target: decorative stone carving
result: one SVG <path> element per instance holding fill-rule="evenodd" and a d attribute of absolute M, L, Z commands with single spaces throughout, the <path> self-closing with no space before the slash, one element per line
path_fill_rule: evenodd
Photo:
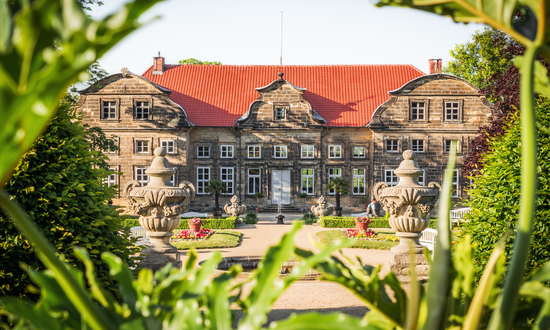
<path fill-rule="evenodd" d="M 127 211 L 140 215 L 139 224 L 147 230 L 147 235 L 150 239 L 150 247 L 144 251 L 148 256 L 142 262 L 142 266 L 154 269 L 158 269 L 172 259 L 167 255 L 159 256 L 159 254 L 174 254 L 173 262 L 176 266 L 181 264 L 176 248 L 170 244 L 170 239 L 173 234 L 173 230 L 178 226 L 181 220 L 180 215 L 188 209 L 189 202 L 195 197 L 195 189 L 192 183 L 185 181 L 177 187 L 169 186 L 170 177 L 175 173 L 165 156 L 167 149 L 160 147 L 154 150 L 155 157 L 150 166 L 145 172 L 151 178 L 147 186 L 141 187 L 139 181 L 131 181 L 124 187 L 124 196 L 129 200 Z"/>
<path fill-rule="evenodd" d="M 416 255 L 415 260 L 417 275 L 426 276 L 428 272 L 427 262 L 423 255 L 423 246 L 418 242 L 422 231 L 427 228 L 430 222 L 430 210 L 436 205 L 441 187 L 438 183 L 431 182 L 427 187 L 419 185 L 418 178 L 423 172 L 415 160 L 415 155 L 412 150 L 408 150 L 403 153 L 404 159 L 394 173 L 400 178 L 396 186 L 390 187 L 384 182 L 378 183 L 374 188 L 375 198 L 380 201 L 385 211 L 390 214 L 389 222 L 392 229 L 396 230 L 396 236 L 400 237 L 400 243 L 391 249 L 392 258 L 391 269 L 397 275 L 407 275 L 411 247 Z"/>
<path fill-rule="evenodd" d="M 243 204 L 239 205 L 240 200 L 239 199 L 235 194 L 231 199 L 231 204 L 226 204 L 224 207 L 225 212 L 230 215 L 238 217 L 239 216 L 243 214 L 244 214 L 247 209 L 247 206 Z"/>
<path fill-rule="evenodd" d="M 318 201 L 319 205 L 311 207 L 311 210 L 314 215 L 319 217 L 324 216 L 328 216 L 332 213 L 333 209 L 333 206 L 328 206 L 328 204 L 324 196 L 322 194 L 318 199 Z"/>

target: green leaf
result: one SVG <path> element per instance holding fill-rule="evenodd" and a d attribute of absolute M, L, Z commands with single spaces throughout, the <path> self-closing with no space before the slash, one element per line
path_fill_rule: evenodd
<path fill-rule="evenodd" d="M 335 329 L 346 330 L 369 329 L 375 330 L 376 329 L 385 329 L 369 323 L 365 320 L 361 320 L 354 317 L 348 316 L 342 313 L 319 314 L 317 313 L 307 313 L 298 315 L 294 314 L 284 321 L 272 322 L 269 328 L 271 330 L 296 330 Z"/>

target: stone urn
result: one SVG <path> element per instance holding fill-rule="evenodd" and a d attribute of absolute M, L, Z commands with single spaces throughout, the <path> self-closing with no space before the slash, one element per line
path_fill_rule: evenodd
<path fill-rule="evenodd" d="M 391 269 L 396 275 L 407 275 L 409 267 L 411 248 L 415 256 L 416 271 L 419 276 L 426 276 L 428 272 L 428 265 L 423 254 L 423 246 L 418 242 L 422 231 L 427 228 L 430 222 L 430 211 L 438 201 L 439 192 L 441 188 L 439 184 L 434 182 L 422 187 L 418 182 L 418 177 L 423 173 L 415 160 L 415 154 L 412 150 L 408 150 L 403 153 L 404 159 L 394 173 L 399 177 L 399 182 L 396 186 L 390 187 L 384 182 L 378 183 L 374 188 L 375 198 L 380 201 L 385 211 L 390 214 L 389 222 L 392 229 L 396 230 L 396 234 L 400 239 L 400 243 L 391 249 L 392 258 Z"/>
<path fill-rule="evenodd" d="M 144 251 L 148 256 L 141 262 L 142 266 L 153 269 L 158 269 L 168 262 L 172 262 L 177 266 L 182 261 L 176 260 L 177 248 L 170 244 L 170 239 L 173 235 L 173 231 L 181 221 L 180 214 L 185 212 L 188 208 L 189 202 L 195 197 L 195 189 L 192 183 L 185 181 L 177 187 L 170 186 L 170 178 L 175 172 L 165 157 L 167 149 L 160 147 L 154 150 L 155 157 L 152 162 L 150 168 L 145 171 L 151 180 L 143 188 L 138 181 L 131 181 L 124 187 L 124 196 L 129 200 L 127 212 L 139 215 L 139 224 L 147 230 L 147 235 L 150 239 L 150 247 Z"/>
<path fill-rule="evenodd" d="M 328 206 L 328 204 L 324 196 L 322 194 L 318 199 L 318 201 L 319 205 L 315 206 L 311 206 L 311 210 L 314 215 L 318 217 L 330 215 L 333 210 L 333 206 Z"/>
<path fill-rule="evenodd" d="M 231 199 L 231 204 L 226 204 L 224 207 L 226 214 L 238 217 L 239 216 L 243 214 L 244 214 L 247 209 L 247 206 L 243 204 L 239 205 L 240 200 L 239 199 L 235 194 Z"/>

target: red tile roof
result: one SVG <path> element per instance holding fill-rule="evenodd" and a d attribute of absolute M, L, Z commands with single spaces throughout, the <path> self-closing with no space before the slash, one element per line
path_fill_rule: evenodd
<path fill-rule="evenodd" d="M 183 107 L 191 121 L 199 126 L 233 126 L 235 121 L 248 111 L 250 105 L 259 95 L 255 88 L 265 86 L 278 79 L 277 72 L 284 72 L 283 78 L 296 86 L 305 88 L 304 97 L 321 116 L 328 122 L 328 126 L 335 127 L 364 126 L 369 122 L 375 109 L 389 98 L 388 91 L 395 90 L 407 82 L 425 74 L 411 65 L 354 65 L 266 66 L 254 65 L 250 66 L 232 65 L 166 65 L 163 74 L 152 75 L 152 66 L 142 75 L 156 84 L 173 91 L 169 98 Z"/>

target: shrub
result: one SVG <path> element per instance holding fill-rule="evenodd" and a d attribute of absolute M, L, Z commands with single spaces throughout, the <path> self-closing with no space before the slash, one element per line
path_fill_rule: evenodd
<path fill-rule="evenodd" d="M 201 219 L 202 228 L 211 229 L 233 229 L 236 227 L 236 223 L 237 217 L 224 217 L 222 218 L 209 218 Z M 127 219 L 123 221 L 123 228 L 129 228 L 137 226 L 140 226 L 139 222 L 137 218 L 133 218 L 131 219 Z M 188 222 L 186 218 L 182 218 L 182 220 L 176 229 L 189 229 Z"/>
<path fill-rule="evenodd" d="M 244 220 L 244 223 L 247 224 L 256 224 L 258 221 L 258 217 L 256 213 L 254 212 L 248 212 Z"/>
<path fill-rule="evenodd" d="M 482 267 L 487 263 L 490 253 L 499 239 L 508 230 L 516 232 L 518 219 L 521 164 L 521 137 L 521 129 L 518 116 L 514 115 L 503 136 L 490 142 L 492 152 L 485 155 L 484 160 L 485 164 L 483 170 L 474 179 L 473 187 L 469 192 L 471 198 L 467 205 L 472 208 L 466 219 L 470 221 L 461 225 L 464 232 L 471 235 L 473 243 L 477 244 L 474 255 L 476 264 Z M 538 196 L 536 200 L 537 209 L 533 223 L 533 234 L 531 238 L 530 252 L 526 266 L 526 273 L 540 267 L 546 262 L 550 260 L 550 232 L 548 228 L 550 224 L 550 134 L 547 130 L 539 129 L 538 134 L 539 161 L 538 178 L 539 182 L 538 191 Z M 537 118 L 541 127 L 548 127 L 550 123 L 550 102 L 540 100 L 537 109 Z M 506 244 L 506 260 L 510 261 L 514 240 L 514 235 L 509 235 Z"/>
<path fill-rule="evenodd" d="M 302 220 L 307 225 L 311 225 L 317 221 L 317 219 L 315 215 L 313 213 L 309 212 L 303 215 Z"/>
<path fill-rule="evenodd" d="M 338 217 L 329 216 L 325 217 L 322 217 L 321 226 L 325 228 L 355 228 L 355 222 L 353 217 Z M 368 227 L 375 228 L 391 228 L 389 221 L 384 218 L 380 217 L 372 217 Z M 432 219 L 429 224 L 429 228 L 437 228 L 437 220 Z"/>

